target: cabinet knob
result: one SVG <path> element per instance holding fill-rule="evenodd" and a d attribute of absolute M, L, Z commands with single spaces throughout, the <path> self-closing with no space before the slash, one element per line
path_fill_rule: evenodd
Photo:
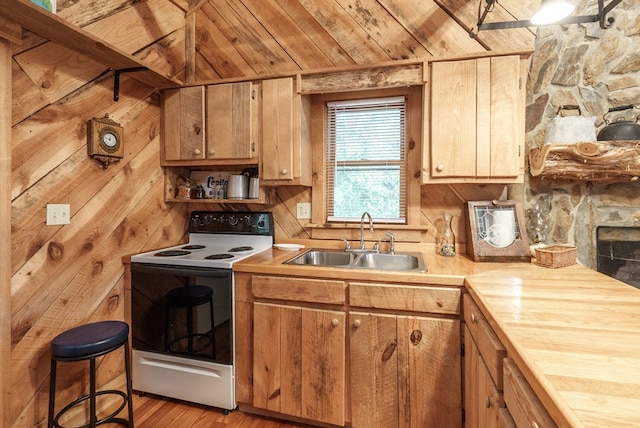
<path fill-rule="evenodd" d="M 333 327 L 337 327 L 340 323 L 339 324 L 339 320 L 334 318 L 334 319 L 331 320 L 331 324 Z"/>
<path fill-rule="evenodd" d="M 285 167 L 285 169 L 282 169 L 280 173 L 282 174 L 280 175 L 285 175 L 289 172 L 288 171 Z"/>
<path fill-rule="evenodd" d="M 539 425 L 534 421 L 533 423 L 532 421 L 531 428 L 539 428 Z"/>
<path fill-rule="evenodd" d="M 195 155 L 199 155 L 201 153 L 200 149 L 195 149 L 194 152 Z"/>
<path fill-rule="evenodd" d="M 357 319 L 355 321 L 354 319 L 353 325 L 355 328 L 359 328 L 361 325 L 361 320 Z"/>
<path fill-rule="evenodd" d="M 471 321 L 474 325 L 476 323 L 476 319 L 475 314 L 472 313 L 471 316 Z"/>
<path fill-rule="evenodd" d="M 214 155 L 216 153 L 215 149 L 210 149 L 209 152 L 210 155 Z"/>
<path fill-rule="evenodd" d="M 486 408 L 490 408 L 492 407 L 491 405 L 491 401 L 490 397 L 487 396 L 485 402 L 485 406 Z"/>
<path fill-rule="evenodd" d="M 441 172 L 445 169 L 445 168 L 444 164 L 438 164 L 436 167 L 436 171 Z"/>

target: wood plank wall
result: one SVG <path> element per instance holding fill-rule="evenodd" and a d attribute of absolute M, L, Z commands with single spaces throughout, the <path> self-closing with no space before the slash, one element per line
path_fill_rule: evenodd
<path fill-rule="evenodd" d="M 10 357 L 0 359 L 5 397 L 3 426 L 30 427 L 45 425 L 48 396 L 50 339 L 66 329 L 90 321 L 123 318 L 123 255 L 179 243 L 184 237 L 187 206 L 164 204 L 162 172 L 159 162 L 159 97 L 157 91 L 122 74 L 119 101 L 113 102 L 113 72 L 94 59 L 83 57 L 25 30 L 21 43 L 11 43 L 11 146 L 8 151 L 8 137 L 1 140 L 0 167 L 11 168 L 10 187 L 0 194 L 3 208 L 11 203 L 11 240 L 3 238 L 1 285 L 3 289 L 0 340 L 10 348 Z M 449 54 L 522 49 L 533 46 L 533 34 L 525 30 L 487 32 L 475 40 L 468 37 L 469 25 L 476 21 L 477 3 L 464 0 L 206 0 L 58 1 L 58 15 L 179 79 L 200 80 L 247 76 Z M 445 210 L 457 215 L 456 233 L 463 238 L 463 202 L 470 199 L 492 199 L 504 192 L 501 186 L 466 186 L 423 186 L 421 204 L 425 224 L 431 224 Z M 86 156 L 86 121 L 107 114 L 125 128 L 125 157 L 106 169 Z M 311 201 L 309 188 L 278 188 L 276 205 L 267 207 L 223 206 L 219 209 L 270 209 L 277 221 L 277 238 L 308 238 L 307 232 L 295 216 L 297 201 Z M 59 380 L 58 393 L 61 402 L 75 398 L 85 387 L 76 381 L 85 369 L 72 365 Z M 71 206 L 71 224 L 63 226 L 45 226 L 46 204 L 67 203 Z M 495 13 L 497 18 L 529 13 L 540 2 L 503 1 Z M 115 357 L 102 360 L 100 383 L 110 382 L 121 374 L 121 358 Z M 3 226 L 9 225 L 8 212 L 1 210 Z"/>

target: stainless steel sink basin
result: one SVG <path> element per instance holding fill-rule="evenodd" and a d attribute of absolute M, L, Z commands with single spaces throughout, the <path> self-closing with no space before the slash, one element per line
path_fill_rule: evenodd
<path fill-rule="evenodd" d="M 284 264 L 315 266 L 325 266 L 342 268 L 363 269 L 391 270 L 396 271 L 412 271 L 425 272 L 426 270 L 422 255 L 418 253 L 378 253 L 370 252 L 360 253 L 337 250 L 317 249 L 311 249 L 284 262 Z"/>
<path fill-rule="evenodd" d="M 354 263 L 354 267 L 375 269 L 388 270 L 397 270 L 401 271 L 406 270 L 412 270 L 419 269 L 421 257 L 419 256 L 408 254 L 396 254 L 374 253 L 366 253 L 360 255 Z"/>
<path fill-rule="evenodd" d="M 356 254 L 341 251 L 321 250 L 314 250 L 312 249 L 285 262 L 285 264 L 316 265 L 314 266 L 341 266 L 348 265 L 354 261 L 356 257 Z"/>

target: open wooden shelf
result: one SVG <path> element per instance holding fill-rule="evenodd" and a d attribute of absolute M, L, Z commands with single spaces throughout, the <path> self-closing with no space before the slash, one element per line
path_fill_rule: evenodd
<path fill-rule="evenodd" d="M 163 88 L 181 86 L 182 82 L 138 60 L 133 56 L 124 52 L 100 38 L 77 26 L 70 23 L 27 0 L 3 0 L 0 10 L 0 15 L 5 17 L 9 21 L 16 24 L 45 38 L 91 58 L 114 70 L 134 69 L 144 67 L 149 70 L 133 72 L 130 76 L 154 88 Z"/>
<path fill-rule="evenodd" d="M 568 144 L 551 144 L 529 150 L 530 174 L 535 177 L 564 180 L 574 180 L 607 183 L 634 181 L 640 177 L 640 141 L 632 140 L 609 141 L 587 142 Z"/>

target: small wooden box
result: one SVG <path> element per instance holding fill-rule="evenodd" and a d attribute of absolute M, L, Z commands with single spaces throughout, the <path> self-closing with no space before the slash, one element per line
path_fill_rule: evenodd
<path fill-rule="evenodd" d="M 576 263 L 576 247 L 570 246 L 557 245 L 540 248 L 536 248 L 536 263 L 541 266 L 552 268 L 558 268 L 572 265 Z"/>

